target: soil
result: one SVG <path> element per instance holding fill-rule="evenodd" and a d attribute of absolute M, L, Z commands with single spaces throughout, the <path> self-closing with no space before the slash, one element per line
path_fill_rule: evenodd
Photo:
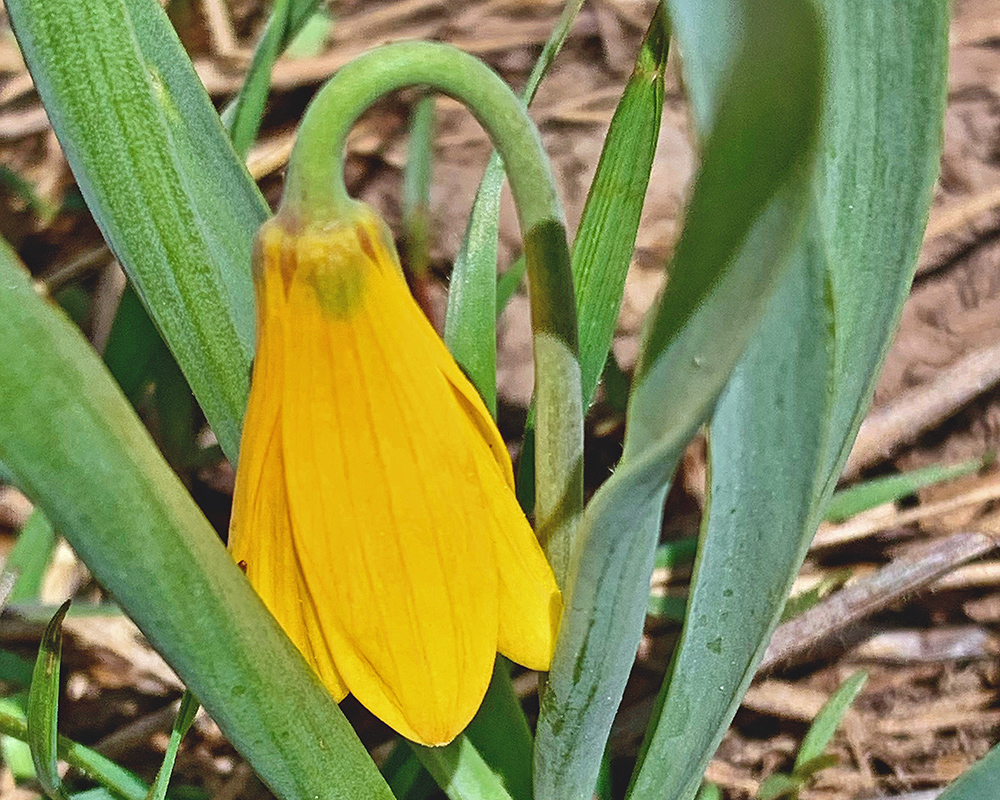
<path fill-rule="evenodd" d="M 807 726 L 837 685 L 860 668 L 871 675 L 829 749 L 837 760 L 802 790 L 802 800 L 838 800 L 916 794 L 946 785 L 999 740 L 1000 726 L 1000 562 L 995 555 L 955 568 L 931 586 L 885 602 L 879 612 L 840 628 L 805 659 L 758 677 L 706 776 L 732 798 L 751 798 L 767 775 L 790 769 Z M 1000 21 L 990 0 L 954 0 L 949 89 L 942 168 L 916 280 L 850 467 L 851 480 L 932 464 L 957 463 L 1000 447 L 1000 358 L 991 356 L 1000 339 Z M 13 244 L 32 273 L 60 295 L 98 348 L 106 337 L 125 281 L 84 208 L 5 21 L 0 15 L 0 233 Z M 311 93 L 336 66 L 373 43 L 418 37 L 449 41 L 483 58 L 520 89 L 563 4 L 559 1 L 344 0 L 335 5 L 336 21 L 317 42 L 280 61 L 260 143 L 249 156 L 269 200 L 277 200 L 283 151 Z M 150 779 L 160 763 L 181 686 L 130 624 L 83 618 L 68 623 L 61 730 Z M 650 0 L 591 0 L 531 108 L 552 159 L 571 230 L 579 218 L 604 135 L 654 5 Z M 989 468 L 874 513 L 866 526 L 825 528 L 837 544 L 815 547 L 803 568 L 799 589 L 846 568 L 855 581 L 923 545 L 962 531 L 997 532 L 998 470 Z M 614 348 L 624 370 L 634 363 L 640 321 L 661 286 L 696 160 L 675 53 L 671 56 L 660 142 Z M 430 279 L 422 293 L 431 318 L 441 322 L 448 274 L 490 147 L 475 121 L 454 102 L 440 100 L 431 203 Z M 238 85 L 267 11 L 261 0 L 190 0 L 170 4 L 171 15 L 212 97 L 221 105 Z M 398 231 L 410 92 L 377 104 L 352 133 L 348 174 L 352 190 L 379 208 Z M 174 785 L 200 787 L 212 798 L 267 798 L 268 792 L 203 712 L 181 749 Z M 614 779 L 626 780 L 677 628 L 651 618 L 612 742 Z M 532 384 L 527 298 L 521 292 L 501 318 L 499 364 L 502 426 L 514 431 L 524 415 Z M 694 443 L 669 501 L 667 537 L 695 532 L 704 486 L 704 448 Z M 622 418 L 608 405 L 598 405 L 588 422 L 588 482 L 597 485 L 620 453 Z M 55 603 L 70 595 L 95 597 L 98 589 L 67 547 L 61 547 L 50 570 L 42 600 Z M 194 494 L 221 532 L 226 528 L 232 475 L 224 463 L 189 476 Z M 14 488 L 0 486 L 0 553 L 9 549 L 31 506 Z M 30 656 L 37 647 L 40 628 L 7 615 L 0 626 L 0 644 Z M 378 759 L 392 747 L 389 731 L 350 702 L 345 709 Z M 505 200 L 501 231 L 501 269 L 518 254 L 520 243 L 512 207 Z M 6 766 L 0 774 L 0 798 L 37 797 L 31 784 L 16 785 Z M 687 575 L 657 575 L 664 593 L 682 592 Z M 517 677 L 529 708 L 536 702 L 534 675 Z M 973 390 L 956 392 L 954 374 L 973 374 Z"/>

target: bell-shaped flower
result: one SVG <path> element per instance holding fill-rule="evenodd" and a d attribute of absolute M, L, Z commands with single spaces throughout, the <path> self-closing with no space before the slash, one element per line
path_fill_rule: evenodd
<path fill-rule="evenodd" d="M 273 218 L 259 233 L 255 258 L 258 340 L 236 484 L 229 548 L 261 598 L 337 700 L 351 693 L 373 713 L 409 739 L 426 744 L 447 744 L 470 722 L 485 695 L 497 651 L 532 670 L 549 668 L 562 601 L 549 565 L 514 496 L 511 465 L 506 448 L 486 408 L 410 295 L 386 226 L 371 209 L 358 203 L 351 213 L 323 224 L 302 225 L 288 214 Z"/>

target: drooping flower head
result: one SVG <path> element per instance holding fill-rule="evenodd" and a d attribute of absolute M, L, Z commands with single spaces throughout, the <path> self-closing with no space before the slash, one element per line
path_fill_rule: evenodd
<path fill-rule="evenodd" d="M 528 668 L 548 669 L 562 602 L 551 570 L 514 497 L 510 458 L 489 413 L 409 293 L 387 227 L 369 207 L 357 203 L 350 213 L 323 223 L 303 224 L 281 213 L 260 229 L 255 260 L 258 339 L 235 492 L 229 547 L 262 599 L 338 701 L 349 693 L 405 737 L 424 744 L 447 744 L 467 725 L 483 700 L 497 651 Z"/>

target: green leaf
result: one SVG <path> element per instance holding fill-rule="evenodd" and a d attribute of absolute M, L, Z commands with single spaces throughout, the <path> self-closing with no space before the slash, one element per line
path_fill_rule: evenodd
<path fill-rule="evenodd" d="M 633 797 L 691 797 L 755 670 L 856 431 L 912 272 L 939 157 L 947 36 L 946 6 L 933 1 L 903 2 L 823 4 L 822 20 L 828 45 L 825 62 L 824 119 L 819 160 L 810 185 L 811 205 L 805 238 L 775 304 L 714 414 L 711 438 L 711 501 L 688 608 L 688 620 L 661 699 L 662 712 L 633 790 Z M 741 3 L 673 1 L 670 6 L 697 122 L 704 131 L 723 107 L 719 96 L 729 47 L 740 34 L 734 13 Z M 799 333 L 789 332 L 788 315 L 800 316 Z"/>
<path fill-rule="evenodd" d="M 647 751 L 634 780 L 633 797 L 691 798 L 725 728 L 718 719 L 730 720 L 754 672 L 756 650 L 772 624 L 772 603 L 781 611 L 787 589 L 784 582 L 790 562 L 802 559 L 798 547 L 809 543 L 801 533 L 815 523 L 813 494 L 820 474 L 823 442 L 819 426 L 807 422 L 828 411 L 828 351 L 810 344 L 822 333 L 827 314 L 821 274 L 802 247 L 796 249 L 793 271 L 778 289 L 761 329 L 768 335 L 755 338 L 720 399 L 709 437 L 710 464 L 709 513 L 703 520 L 701 543 L 692 576 L 684 628 L 659 700 L 660 710 L 648 732 Z M 768 414 L 747 412 L 749 402 L 767 404 Z M 777 588 L 766 583 L 773 574 L 780 575 Z M 785 455 L 794 442 L 796 459 Z M 761 475 L 762 463 L 771 471 Z M 672 753 L 668 764 L 663 753 Z"/>
<path fill-rule="evenodd" d="M 234 150 L 243 159 L 256 140 L 264 113 L 270 88 L 271 74 L 275 61 L 311 18 L 320 4 L 320 0 L 275 0 L 267 25 L 257 45 L 246 77 L 238 95 L 224 111 L 222 117 L 224 123 L 229 130 Z"/>
<path fill-rule="evenodd" d="M 993 747 L 981 760 L 974 764 L 956 779 L 954 783 L 943 791 L 937 800 L 991 800 L 996 794 L 996 788 L 1000 780 L 1000 744 Z"/>
<path fill-rule="evenodd" d="M 527 269 L 527 263 L 522 254 L 497 278 L 496 293 L 496 313 L 498 319 L 520 287 Z"/>
<path fill-rule="evenodd" d="M 706 781 L 702 783 L 696 796 L 696 800 L 724 800 L 722 790 L 716 785 Z"/>
<path fill-rule="evenodd" d="M 460 736 L 449 744 L 441 747 L 412 746 L 420 761 L 431 774 L 450 800 L 515 800 L 505 787 L 502 777 L 494 771 L 468 737 Z"/>
<path fill-rule="evenodd" d="M 128 800 L 145 800 L 149 789 L 144 783 L 129 772 L 94 751 L 60 736 L 58 740 L 58 754 L 72 767 L 109 790 L 116 796 Z M 8 698 L 0 700 L 0 734 L 20 742 L 27 742 L 29 736 L 26 718 L 22 710 Z"/>
<path fill-rule="evenodd" d="M 496 410 L 496 319 L 497 243 L 500 201 L 504 166 L 495 151 L 491 156 L 478 189 L 465 234 L 453 267 L 445 324 L 444 339 L 456 360 L 476 387 L 493 415 Z M 522 94 L 524 104 L 529 106 L 540 83 L 566 39 L 583 0 L 567 0 L 560 19 L 543 48 Z"/>
<path fill-rule="evenodd" d="M 4 565 L 4 572 L 16 572 L 17 578 L 12 589 L 5 599 L 10 604 L 37 601 L 57 539 L 55 531 L 43 513 L 36 508 L 25 523 Z"/>
<path fill-rule="evenodd" d="M 193 722 L 199 708 L 199 704 L 197 700 L 189 691 L 185 691 L 182 697 L 161 766 L 148 796 L 147 800 L 164 800 L 175 763 L 180 744 Z"/>
<path fill-rule="evenodd" d="M 797 798 L 804 781 L 800 777 L 779 773 L 768 776 L 761 784 L 757 793 L 758 800 L 775 800 L 781 797 L 790 797 Z"/>
<path fill-rule="evenodd" d="M 437 783 L 422 765 L 409 745 L 400 739 L 381 767 L 381 772 L 394 796 L 399 800 L 427 800 L 438 791 Z"/>
<path fill-rule="evenodd" d="M 825 703 L 811 725 L 800 747 L 793 769 L 796 774 L 804 774 L 806 765 L 821 757 L 849 708 L 867 681 L 869 675 L 863 671 L 857 671 L 843 682 Z"/>
<path fill-rule="evenodd" d="M 767 4 L 755 3 L 753 13 L 733 12 L 744 27 L 743 46 L 737 51 L 715 122 L 705 141 L 702 161 L 665 292 L 651 316 L 631 396 L 623 457 L 616 471 L 592 499 L 585 512 L 568 586 L 566 607 L 548 685 L 542 700 L 535 754 L 537 798 L 589 799 L 596 779 L 599 760 L 639 642 L 663 508 L 670 477 L 684 447 L 708 415 L 765 310 L 797 236 L 806 210 L 804 179 L 812 162 L 818 114 L 821 42 L 810 6 L 790 0 L 778 0 Z"/>
<path fill-rule="evenodd" d="M 579 351 L 584 407 L 588 407 L 592 401 L 610 350 L 617 321 L 659 134 L 662 113 L 668 42 L 663 6 L 659 5 L 640 49 L 634 70 L 625 88 L 609 127 L 572 248 L 572 263 L 578 311 Z"/>
<path fill-rule="evenodd" d="M 933 465 L 925 468 L 866 481 L 835 493 L 824 510 L 824 518 L 831 522 L 842 522 L 858 514 L 883 504 L 900 500 L 926 487 L 945 482 L 976 472 L 995 461 L 995 453 L 990 453 L 982 457 L 954 465 Z"/>
<path fill-rule="evenodd" d="M 125 269 L 182 368 L 226 454 L 235 461 L 247 395 L 254 328 L 250 260 L 253 234 L 268 214 L 266 204 L 230 144 L 221 123 L 160 5 L 152 0 L 94 0 L 84 6 L 72 0 L 10 0 L 7 11 L 30 72 L 82 192 L 109 245 Z"/>
<path fill-rule="evenodd" d="M 429 265 L 430 220 L 429 201 L 433 164 L 433 145 L 435 110 L 435 97 L 427 96 L 419 100 L 411 115 L 408 153 L 403 178 L 403 218 L 405 249 L 405 267 L 418 278 L 425 278 Z"/>
<path fill-rule="evenodd" d="M 389 791 L 343 714 L 260 601 L 176 476 L 171 472 L 135 414 L 79 330 L 36 295 L 30 280 L 7 247 L 0 248 L 0 431 L 0 457 L 10 466 L 26 494 L 38 505 L 204 706 L 269 787 L 281 798 L 391 799 Z"/>
<path fill-rule="evenodd" d="M 108 368 L 126 396 L 133 405 L 138 404 L 144 390 L 150 381 L 153 364 L 165 346 L 149 315 L 131 284 L 126 284 L 118 305 L 105 347 L 103 357 Z"/>
<path fill-rule="evenodd" d="M 38 781 L 46 795 L 54 800 L 67 800 L 58 771 L 58 758 L 57 751 L 58 733 L 57 728 L 60 685 L 60 671 L 62 640 L 62 622 L 71 601 L 67 600 L 52 618 L 43 633 L 28 695 L 27 727 L 28 741 Z"/>

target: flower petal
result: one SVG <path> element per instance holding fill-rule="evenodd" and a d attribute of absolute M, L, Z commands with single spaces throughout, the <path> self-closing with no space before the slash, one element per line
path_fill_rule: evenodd
<path fill-rule="evenodd" d="M 474 716 L 490 680 L 499 630 L 497 576 L 486 495 L 480 485 L 475 447 L 482 449 L 482 437 L 473 436 L 449 382 L 435 364 L 437 338 L 410 295 L 373 216 L 367 224 L 335 232 L 303 233 L 289 241 L 297 259 L 288 294 L 295 335 L 286 342 L 282 424 L 294 540 L 326 639 L 345 684 L 364 706 L 409 738 L 432 745 L 450 741 Z"/>
<path fill-rule="evenodd" d="M 241 451 L 241 462 L 236 484 L 229 547 L 234 559 L 244 564 L 247 577 L 265 604 L 337 701 L 346 697 L 347 690 L 334 665 L 314 619 L 315 613 L 293 545 L 283 462 L 280 419 L 280 402 L 283 371 L 282 322 L 283 288 L 278 274 L 271 274 L 274 285 L 258 288 L 260 297 L 260 335 L 254 366 L 253 380 L 259 390 L 252 392 L 245 419 Z"/>

